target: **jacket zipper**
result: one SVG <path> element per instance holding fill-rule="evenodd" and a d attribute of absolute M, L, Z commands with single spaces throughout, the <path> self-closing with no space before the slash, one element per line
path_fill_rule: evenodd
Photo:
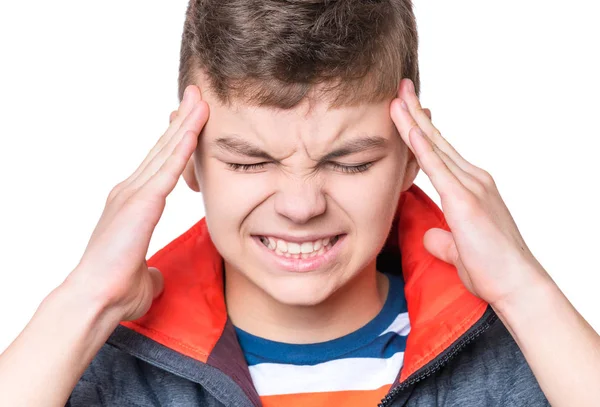
<path fill-rule="evenodd" d="M 388 407 L 395 400 L 402 391 L 422 380 L 435 373 L 443 367 L 450 361 L 465 347 L 488 329 L 499 318 L 488 304 L 488 308 L 482 318 L 477 322 L 465 333 L 461 337 L 455 345 L 449 348 L 436 358 L 424 366 L 404 382 L 392 389 L 381 401 L 378 407 Z"/>

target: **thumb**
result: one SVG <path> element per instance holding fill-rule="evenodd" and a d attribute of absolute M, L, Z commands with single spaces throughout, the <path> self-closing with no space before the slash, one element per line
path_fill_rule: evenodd
<path fill-rule="evenodd" d="M 434 228 L 428 230 L 425 234 L 423 240 L 424 248 L 434 256 L 444 261 L 457 267 L 458 257 L 457 249 L 451 232 L 438 228 Z"/>
<path fill-rule="evenodd" d="M 164 288 L 164 279 L 162 274 L 159 269 L 153 267 L 149 267 L 148 270 L 152 282 L 153 292 L 153 299 L 155 299 L 163 292 Z"/>

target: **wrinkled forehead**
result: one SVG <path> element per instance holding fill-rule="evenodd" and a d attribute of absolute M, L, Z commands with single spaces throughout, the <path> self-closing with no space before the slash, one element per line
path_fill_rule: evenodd
<path fill-rule="evenodd" d="M 285 154 L 291 147 L 302 145 L 305 149 L 318 151 L 326 149 L 337 142 L 367 135 L 375 135 L 391 139 L 394 135 L 393 123 L 388 112 L 391 100 L 373 103 L 333 108 L 325 101 L 307 99 L 290 109 L 254 106 L 235 101 L 229 105 L 221 104 L 211 92 L 203 90 L 203 98 L 210 106 L 210 116 L 204 130 L 209 142 L 224 136 L 233 135 L 240 136 L 260 144 L 263 148 L 267 148 L 275 154 Z"/>

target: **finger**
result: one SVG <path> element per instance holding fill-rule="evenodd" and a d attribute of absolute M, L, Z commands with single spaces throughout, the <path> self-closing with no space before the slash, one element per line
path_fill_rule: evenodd
<path fill-rule="evenodd" d="M 196 105 L 202 99 L 200 91 L 198 87 L 194 85 L 189 85 L 185 90 L 183 99 L 176 114 L 165 133 L 161 137 L 143 161 L 129 178 L 132 179 L 136 179 L 139 175 L 154 158 L 177 132 L 185 119 Z M 130 182 L 126 182 L 127 185 Z"/>
<path fill-rule="evenodd" d="M 164 278 L 162 274 L 158 268 L 153 267 L 149 267 L 148 270 L 152 284 L 153 292 L 153 299 L 155 299 L 163 292 L 164 288 Z"/>
<path fill-rule="evenodd" d="M 397 99 L 392 102 L 391 111 L 392 119 L 396 125 L 398 131 L 405 142 L 413 152 L 417 158 L 419 158 L 409 139 L 410 130 L 414 128 L 419 128 L 419 126 L 408 110 L 407 104 L 401 99 Z M 425 136 L 432 147 L 449 170 L 453 172 L 456 177 L 468 187 L 472 185 L 473 180 L 471 176 L 463 170 L 446 154 L 425 135 Z"/>
<path fill-rule="evenodd" d="M 432 228 L 426 232 L 423 238 L 423 243 L 428 252 L 447 263 L 457 266 L 458 253 L 452 233 L 446 230 L 439 228 Z"/>
<path fill-rule="evenodd" d="M 132 181 L 128 188 L 133 191 L 145 184 L 151 178 L 160 171 L 166 161 L 172 158 L 178 145 L 186 136 L 186 134 L 193 133 L 197 139 L 202 129 L 208 118 L 208 105 L 204 102 L 200 102 L 190 113 L 183 122 L 179 130 L 153 159 L 148 164 L 142 173 L 136 179 Z M 178 178 L 181 174 L 180 172 L 177 176 Z"/>
<path fill-rule="evenodd" d="M 174 117 L 169 126 L 163 135 L 158 141 L 146 158 L 138 168 L 134 174 L 133 178 L 143 171 L 145 167 L 160 151 L 172 136 L 180 129 L 181 125 L 187 116 L 201 99 L 202 101 L 202 96 L 198 87 L 194 85 L 189 85 L 185 90 L 183 99 Z"/>
<path fill-rule="evenodd" d="M 176 110 L 172 112 L 171 113 L 169 117 L 169 123 L 170 125 L 177 116 L 178 112 L 178 111 Z"/>
<path fill-rule="evenodd" d="M 442 160 L 446 166 L 466 188 L 473 192 L 479 190 L 481 186 L 481 182 L 477 180 L 477 178 L 470 173 L 465 171 L 456 164 L 443 150 L 439 149 L 436 145 L 432 143 L 430 139 L 425 135 L 425 137 L 430 144 L 432 145 L 434 150 Z"/>
<path fill-rule="evenodd" d="M 467 161 L 453 148 L 447 140 L 442 137 L 440 132 L 433 124 L 430 119 L 422 108 L 419 100 L 414 91 L 414 86 L 410 79 L 402 79 L 398 97 L 406 102 L 411 115 L 419 126 L 425 133 L 433 143 L 456 163 L 459 167 L 468 172 L 476 173 L 478 168 Z"/>
<path fill-rule="evenodd" d="M 418 126 L 414 126 L 409 133 L 409 138 L 420 167 L 430 179 L 434 187 L 437 191 L 442 199 L 445 199 L 454 196 L 462 195 L 465 191 L 465 187 L 457 177 L 448 167 L 437 152 L 434 146 Z"/>
<path fill-rule="evenodd" d="M 430 109 L 426 108 L 423 109 L 423 110 L 425 114 L 426 114 L 430 121 L 432 118 L 432 117 Z"/>
<path fill-rule="evenodd" d="M 198 142 L 198 136 L 195 132 L 187 131 L 175 148 L 172 154 L 164 162 L 157 172 L 142 185 L 139 190 L 139 195 L 141 199 L 153 201 L 160 199 L 166 199 L 167 195 L 171 193 L 178 181 Z"/>

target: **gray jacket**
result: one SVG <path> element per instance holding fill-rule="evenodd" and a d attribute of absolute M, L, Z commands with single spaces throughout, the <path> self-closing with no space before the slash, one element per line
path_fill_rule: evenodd
<path fill-rule="evenodd" d="M 223 294 L 223 262 L 209 236 L 206 223 L 204 218 L 153 256 L 147 264 L 160 268 L 165 278 L 165 289 L 145 316 L 135 321 L 124 321 L 115 329 L 78 382 L 66 404 L 71 407 L 96 406 L 232 406 L 257 407 L 261 405 L 233 327 L 227 316 Z M 422 237 L 426 230 L 437 227 L 449 230 L 441 211 L 421 189 L 414 185 L 400 197 L 395 220 L 384 248 L 377 258 L 377 268 L 404 277 L 411 331 L 408 336 L 403 366 L 387 396 L 381 401 L 380 406 L 545 406 L 549 405 L 516 343 L 490 306 L 468 292 L 460 281 L 453 267 L 431 256 L 422 245 Z"/>

